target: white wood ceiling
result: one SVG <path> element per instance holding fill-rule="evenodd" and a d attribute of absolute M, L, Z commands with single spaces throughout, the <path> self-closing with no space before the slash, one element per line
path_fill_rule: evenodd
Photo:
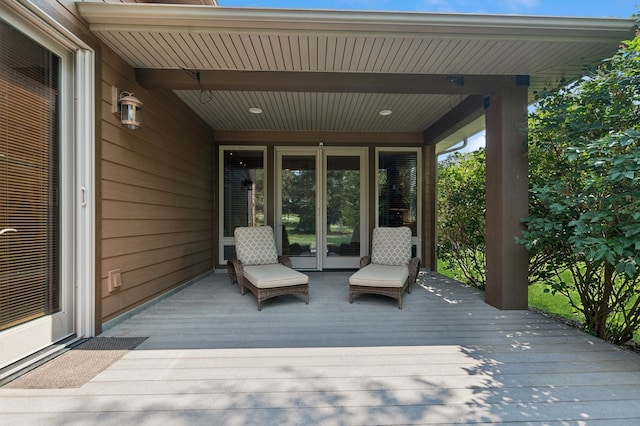
<path fill-rule="evenodd" d="M 206 70 L 316 72 L 331 73 L 438 74 L 453 75 L 529 75 L 531 79 L 530 94 L 545 86 L 553 86 L 562 77 L 572 79 L 581 75 L 585 66 L 595 64 L 614 53 L 621 39 L 633 37 L 633 20 L 611 19 L 531 17 L 400 13 L 221 8 L 216 6 L 193 6 L 78 3 L 79 10 L 97 36 L 135 68 Z M 393 132 L 422 132 L 466 97 L 458 92 L 447 95 L 358 93 L 245 91 L 241 92 L 182 90 L 175 93 L 216 130 L 317 130 Z M 248 114 L 249 107 L 261 107 L 264 112 L 259 115 Z M 377 113 L 382 109 L 392 109 L 393 115 L 382 117 Z"/>
<path fill-rule="evenodd" d="M 264 92 L 193 91 L 176 91 L 179 97 L 199 115 L 206 118 L 213 128 L 228 130 L 281 130 L 304 131 L 362 131 L 385 132 L 420 132 L 433 123 L 434 118 L 440 117 L 458 102 L 458 97 L 443 95 L 415 95 L 355 93 Z M 264 113 L 256 115 L 249 112 L 251 107 L 260 107 Z M 389 116 L 381 116 L 378 112 L 386 108 L 394 112 Z"/>
<path fill-rule="evenodd" d="M 98 32 L 100 37 L 135 68 L 174 68 L 228 70 L 349 72 L 441 74 L 484 74 L 493 75 L 534 74 L 541 77 L 547 75 L 551 78 L 557 77 L 559 69 L 570 74 L 580 71 L 590 57 L 605 57 L 612 53 L 612 41 L 595 43 L 586 54 L 583 42 L 530 41 L 522 40 L 430 39 L 419 37 L 384 37 L 355 34 L 339 36 L 325 35 L 254 34 L 152 31 L 143 29 L 137 30 L 102 29 Z"/>

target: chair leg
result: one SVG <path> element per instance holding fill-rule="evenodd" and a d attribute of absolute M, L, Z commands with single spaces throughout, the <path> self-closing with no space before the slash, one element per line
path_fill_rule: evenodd
<path fill-rule="evenodd" d="M 239 276 L 238 278 L 237 276 L 237 281 L 240 289 L 241 295 L 245 295 L 244 277 Z"/>
<path fill-rule="evenodd" d="M 228 261 L 227 266 L 227 270 L 231 283 L 231 284 L 235 284 L 237 281 L 235 270 L 234 266 L 233 265 L 230 261 Z"/>

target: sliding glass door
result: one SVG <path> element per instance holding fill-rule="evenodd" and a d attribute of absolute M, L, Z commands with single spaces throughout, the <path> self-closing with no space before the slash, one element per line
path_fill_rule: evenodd
<path fill-rule="evenodd" d="M 69 113 L 68 108 L 71 92 L 71 83 L 67 78 L 70 74 L 72 58 L 69 52 L 54 44 L 45 46 L 46 40 L 35 40 L 24 34 L 4 21 L 0 20 L 0 142 L 0 368 L 74 333 L 74 306 L 73 277 L 70 272 L 73 253 L 69 251 L 70 212 L 71 172 L 65 169 L 70 153 Z"/>

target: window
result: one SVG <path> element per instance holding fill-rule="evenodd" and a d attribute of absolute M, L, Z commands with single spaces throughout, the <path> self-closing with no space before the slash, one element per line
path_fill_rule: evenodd
<path fill-rule="evenodd" d="M 417 236 L 418 194 L 417 163 L 417 152 L 379 152 L 377 181 L 378 191 L 378 226 L 407 226 L 412 229 L 413 236 Z"/>
<path fill-rule="evenodd" d="M 421 213 L 420 209 L 421 203 L 420 150 L 409 148 L 399 149 L 377 150 L 377 216 L 377 226 L 386 226 L 393 227 L 406 226 L 410 228 L 412 233 L 413 256 L 420 256 L 421 231 L 420 222 Z"/>
<path fill-rule="evenodd" d="M 265 149 L 223 148 L 221 153 L 222 171 L 222 205 L 221 224 L 222 228 L 221 239 L 223 246 L 221 252 L 223 256 L 222 261 L 235 256 L 234 242 L 233 237 L 235 228 L 243 226 L 261 226 L 265 224 L 265 169 L 264 165 Z"/>

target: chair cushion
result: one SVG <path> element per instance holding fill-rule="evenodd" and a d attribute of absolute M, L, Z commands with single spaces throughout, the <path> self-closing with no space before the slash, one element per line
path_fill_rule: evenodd
<path fill-rule="evenodd" d="M 308 276 L 285 266 L 277 263 L 268 265 L 258 265 L 244 266 L 243 269 L 245 278 L 258 288 L 271 288 L 289 286 L 304 284 L 308 284 Z"/>
<path fill-rule="evenodd" d="M 409 271 L 407 265 L 386 265 L 374 264 L 372 263 L 355 272 L 349 279 L 349 284 L 353 285 L 375 287 L 402 287 L 405 283 L 409 275 Z"/>
<path fill-rule="evenodd" d="M 371 263 L 385 265 L 407 265 L 411 258 L 411 230 L 407 227 L 380 227 L 373 230 L 372 244 Z"/>
<path fill-rule="evenodd" d="M 278 257 L 273 234 L 273 229 L 269 226 L 260 226 L 258 227 L 239 227 L 234 230 L 234 234 L 236 242 L 236 255 L 243 265 L 253 265 L 278 264 Z"/>

